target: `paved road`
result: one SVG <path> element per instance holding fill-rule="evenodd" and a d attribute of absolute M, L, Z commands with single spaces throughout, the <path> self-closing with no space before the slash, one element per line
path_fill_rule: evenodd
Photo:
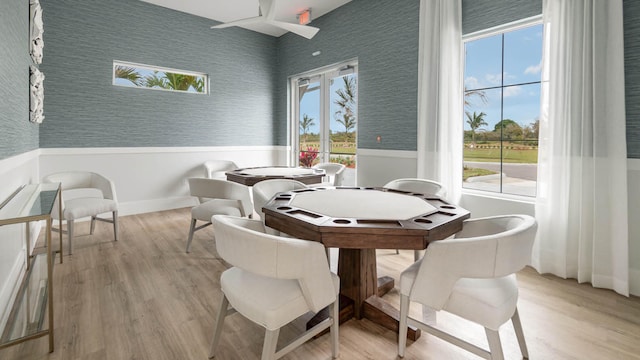
<path fill-rule="evenodd" d="M 521 179 L 535 181 L 537 180 L 537 164 L 518 164 L 504 163 L 503 165 L 502 172 L 508 177 Z M 500 167 L 500 163 L 488 162 L 466 162 L 465 160 L 464 165 L 475 168 L 480 168 L 489 170 L 497 172 L 501 171 Z"/>

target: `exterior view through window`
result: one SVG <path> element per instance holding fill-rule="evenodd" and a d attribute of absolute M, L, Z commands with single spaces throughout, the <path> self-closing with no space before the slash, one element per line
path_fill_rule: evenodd
<path fill-rule="evenodd" d="M 540 103 L 543 32 L 542 24 L 529 21 L 527 25 L 501 29 L 501 32 L 465 37 L 464 100 L 464 117 L 463 188 L 518 195 L 536 196 L 536 188 L 538 152 L 538 131 L 540 111 Z"/>
<path fill-rule="evenodd" d="M 208 94 L 208 77 L 206 74 L 186 71 L 125 62 L 114 61 L 113 66 L 113 85 L 159 90 L 175 91 L 204 94 Z"/>
<path fill-rule="evenodd" d="M 312 74 L 296 76 L 291 79 L 292 93 L 293 97 L 292 106 L 294 149 L 294 157 L 299 166 L 308 167 L 324 162 L 339 163 L 345 165 L 343 186 L 355 185 L 355 180 L 357 137 L 357 88 L 358 84 L 357 67 L 355 63 L 350 63 Z"/>

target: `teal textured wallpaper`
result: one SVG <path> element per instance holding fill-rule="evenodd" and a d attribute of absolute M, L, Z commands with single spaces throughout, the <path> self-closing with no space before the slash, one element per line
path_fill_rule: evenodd
<path fill-rule="evenodd" d="M 40 148 L 70 147 L 141 147 L 275 145 L 273 102 L 276 65 L 276 38 L 239 28 L 215 30 L 209 28 L 215 21 L 167 9 L 140 1 L 120 0 L 58 0 L 43 2 L 45 30 L 45 60 L 41 67 L 46 76 L 45 121 L 40 132 Z M 205 73 L 210 75 L 210 96 L 112 86 L 112 65 L 113 59 Z"/>
<path fill-rule="evenodd" d="M 388 0 L 382 1 L 354 0 L 334 11 L 313 21 L 312 25 L 319 27 L 321 31 L 310 41 L 292 34 L 287 34 L 281 37 L 278 44 L 279 74 L 277 81 L 277 118 L 282 121 L 280 131 L 286 136 L 287 107 L 286 102 L 287 80 L 289 76 L 325 66 L 357 58 L 359 67 L 358 102 L 358 147 L 372 149 L 416 150 L 417 145 L 417 83 L 419 16 L 419 0 Z M 314 51 L 322 51 L 319 56 L 311 56 Z M 383 142 L 375 141 L 379 134 Z"/>
<path fill-rule="evenodd" d="M 1 0 L 0 5 L 0 85 L 0 137 L 0 159 L 20 154 L 38 148 L 39 125 L 29 122 L 29 66 L 33 63 L 29 54 L 29 0 Z"/>
<path fill-rule="evenodd" d="M 354 58 L 358 59 L 360 68 L 359 147 L 375 149 L 416 150 L 418 16 L 419 0 L 354 0 L 335 11 L 312 21 L 323 30 L 311 41 L 290 34 L 276 38 L 237 28 L 216 31 L 209 29 L 213 21 L 136 1 L 63 0 L 43 1 L 45 32 L 44 58 L 40 68 L 45 75 L 45 121 L 41 126 L 28 122 L 28 67 L 32 63 L 28 53 L 28 0 L 4 0 L 0 4 L 0 82 L 12 85 L 0 87 L 0 160 L 41 147 L 142 147 L 260 145 L 287 145 L 287 76 Z M 111 72 L 113 59 L 208 73 L 211 79 L 211 95 L 179 94 L 111 86 Z M 640 158 L 640 35 L 640 2 L 624 0 L 625 62 L 628 158 Z M 463 28 L 467 33 L 540 13 L 541 0 L 463 0 Z M 316 50 L 323 52 L 319 57 L 310 56 Z M 375 141 L 376 135 L 382 135 L 382 144 Z"/>

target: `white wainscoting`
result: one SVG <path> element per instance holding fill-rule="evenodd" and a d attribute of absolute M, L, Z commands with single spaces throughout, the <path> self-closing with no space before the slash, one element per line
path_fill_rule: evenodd
<path fill-rule="evenodd" d="M 640 159 L 628 159 L 628 188 L 629 240 L 630 288 L 630 293 L 636 295 L 640 296 Z"/>
<path fill-rule="evenodd" d="M 188 177 L 204 177 L 203 163 L 208 160 L 222 159 L 234 161 L 239 167 L 286 165 L 290 148 L 281 146 L 257 146 L 255 147 L 205 147 L 173 148 L 94 148 L 72 149 L 41 149 L 40 164 L 40 172 L 43 176 L 54 172 L 80 170 L 100 173 L 109 178 L 115 183 L 119 207 L 119 216 L 134 214 L 186 207 L 195 205 L 195 199 L 189 196 L 187 181 Z"/>

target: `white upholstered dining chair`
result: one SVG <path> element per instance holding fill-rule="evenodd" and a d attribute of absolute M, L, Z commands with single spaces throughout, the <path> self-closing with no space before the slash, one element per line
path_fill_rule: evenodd
<path fill-rule="evenodd" d="M 48 175 L 43 178 L 43 182 L 48 183 L 53 183 L 57 182 L 61 183 L 62 195 L 61 193 L 62 209 L 62 214 L 59 214 L 58 207 L 54 206 L 52 213 L 52 218 L 66 220 L 68 237 L 68 253 L 72 255 L 73 249 L 74 225 L 76 220 L 87 217 L 91 217 L 90 234 L 93 234 L 96 220 L 113 223 L 114 241 L 118 241 L 118 205 L 114 183 L 110 180 L 102 175 L 93 172 L 81 171 L 70 171 L 68 172 L 60 172 Z M 112 219 L 101 218 L 97 215 L 112 212 Z"/>
<path fill-rule="evenodd" d="M 321 185 L 341 186 L 343 184 L 344 174 L 346 167 L 345 165 L 337 163 L 332 163 L 328 162 L 326 163 L 320 163 L 313 166 L 312 168 L 321 169 L 325 170 L 325 180 Z"/>
<path fill-rule="evenodd" d="M 432 180 L 417 178 L 399 178 L 401 179 L 396 179 L 389 182 L 383 186 L 384 188 L 406 192 L 419 193 L 426 195 L 431 195 L 443 198 L 446 196 L 446 190 L 442 184 Z M 414 250 L 414 261 L 417 261 L 421 255 L 421 250 Z M 397 249 L 395 253 L 399 253 Z"/>
<path fill-rule="evenodd" d="M 287 179 L 272 179 L 261 181 L 253 185 L 252 189 L 254 210 L 260 217 L 264 224 L 264 214 L 261 209 L 269 202 L 274 195 L 280 192 L 302 189 L 308 187 L 303 183 L 295 180 Z"/>
<path fill-rule="evenodd" d="M 205 161 L 203 165 L 204 169 L 204 177 L 211 179 L 226 179 L 225 172 L 232 171 L 238 169 L 238 167 L 233 161 L 227 160 L 208 160 L 210 161 Z"/>
<path fill-rule="evenodd" d="M 216 321 L 210 352 L 210 358 L 214 358 L 222 332 L 225 316 L 237 312 L 266 329 L 261 360 L 278 359 L 326 329 L 330 328 L 331 352 L 334 359 L 338 356 L 339 348 L 338 336 L 339 290 L 339 277 L 331 272 L 321 243 L 266 234 L 262 222 L 256 220 L 227 216 L 217 215 L 212 218 L 217 251 L 221 258 L 233 266 L 223 272 L 220 278 L 222 299 Z M 277 345 L 280 328 L 308 312 L 316 313 L 329 306 L 329 317 L 306 331 L 290 343 L 278 350 Z"/>
<path fill-rule="evenodd" d="M 211 225 L 211 219 L 214 214 L 231 215 L 243 217 L 250 217 L 253 211 L 249 188 L 241 184 L 219 179 L 195 178 L 189 178 L 188 181 L 190 191 L 190 195 L 198 198 L 200 204 L 193 207 L 191 211 L 191 223 L 185 252 L 189 253 L 191 248 L 194 232 Z M 198 220 L 205 222 L 203 225 L 196 226 Z"/>
<path fill-rule="evenodd" d="M 433 242 L 427 247 L 424 257 L 403 271 L 400 278 L 400 292 L 401 296 L 398 353 L 399 357 L 404 357 L 406 345 L 407 324 L 418 327 L 429 333 L 486 359 L 504 359 L 498 329 L 511 318 L 523 358 L 528 358 L 528 353 L 517 309 L 518 289 L 515 273 L 525 267 L 530 261 L 537 224 L 534 218 L 527 215 L 507 215 L 468 220 L 464 222 L 463 229 L 452 238 Z M 416 302 L 437 310 L 443 310 L 480 325 L 484 327 L 489 346 L 489 351 L 461 339 L 441 330 L 408 317 L 410 302 Z"/>

